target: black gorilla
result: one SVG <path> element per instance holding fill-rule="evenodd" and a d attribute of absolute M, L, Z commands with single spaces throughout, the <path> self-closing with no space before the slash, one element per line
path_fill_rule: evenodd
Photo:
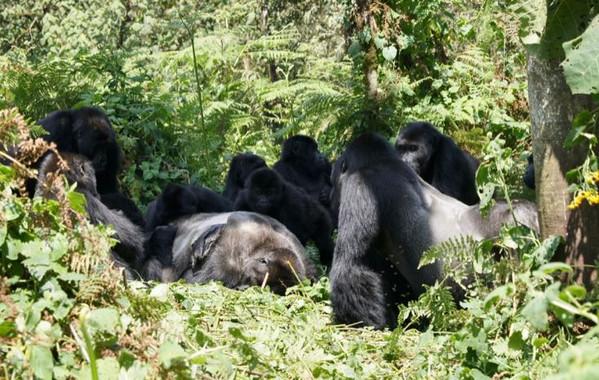
<path fill-rule="evenodd" d="M 209 189 L 200 186 L 192 185 L 169 184 L 156 200 L 152 201 L 148 206 L 146 214 L 146 230 L 151 231 L 158 226 L 167 224 L 175 220 L 180 217 L 200 213 L 221 212 L 232 211 L 232 205 L 230 201 L 219 194 Z"/>
<path fill-rule="evenodd" d="M 471 205 L 478 203 L 479 199 L 476 188 L 475 178 L 478 165 L 477 160 L 461 149 L 448 137 L 437 131 L 429 122 L 414 122 L 408 124 L 400 133 L 396 141 L 395 147 L 401 159 L 406 163 L 427 182 L 443 193 L 455 198 L 466 204 Z"/>
<path fill-rule="evenodd" d="M 77 183 L 77 191 L 82 193 L 86 199 L 86 210 L 92 223 L 99 224 L 111 225 L 115 231 L 118 242 L 113 248 L 112 255 L 115 262 L 126 269 L 130 278 L 136 277 L 134 274 L 143 262 L 144 254 L 143 250 L 144 236 L 142 229 L 131 221 L 120 212 L 109 209 L 100 201 L 96 186 L 96 177 L 93 167 L 93 163 L 83 155 L 68 153 L 61 153 L 61 156 L 68 166 L 68 170 L 64 173 L 69 183 Z M 43 158 L 39 170 L 37 186 L 35 190 L 35 196 L 52 197 L 52 190 L 45 187 L 45 181 L 49 173 L 53 173 L 59 170 L 59 159 L 53 152 Z"/>
<path fill-rule="evenodd" d="M 212 280 L 220 281 L 229 288 L 241 289 L 250 286 L 268 285 L 272 291 L 278 294 L 284 294 L 286 288 L 305 278 L 314 279 L 314 267 L 308 259 L 303 248 L 295 236 L 288 231 L 282 224 L 267 216 L 246 212 L 233 212 L 217 214 L 198 214 L 179 220 L 168 226 L 162 226 L 155 229 L 147 243 L 148 260 L 144 266 L 148 278 L 167 282 L 184 279 L 190 282 L 198 282 L 202 283 Z"/>
<path fill-rule="evenodd" d="M 90 107 L 84 107 L 76 110 L 63 110 L 53 112 L 37 122 L 49 133 L 43 137 L 47 141 L 55 143 L 59 152 L 66 152 L 80 154 L 91 161 L 96 176 L 97 190 L 101 197 L 102 202 L 111 209 L 121 211 L 131 220 L 138 225 L 143 226 L 144 224 L 142 213 L 132 200 L 128 198 L 118 190 L 117 176 L 120 170 L 122 162 L 122 152 L 116 140 L 116 135 L 105 113 L 101 109 Z M 36 181 L 32 181 L 28 185 L 31 195 Z"/>
<path fill-rule="evenodd" d="M 319 152 L 317 142 L 310 137 L 302 135 L 295 135 L 286 140 L 283 144 L 281 158 L 273 167 L 286 181 L 302 189 L 314 199 L 318 201 L 324 206 L 328 207 L 331 187 L 330 183 L 331 165 L 324 155 Z"/>
<path fill-rule="evenodd" d="M 505 202 L 498 202 L 488 219 L 483 219 L 476 206 L 467 206 L 453 198 L 443 194 L 425 182 L 401 160 L 394 149 L 386 140 L 375 134 L 365 134 L 353 141 L 334 165 L 332 177 L 333 184 L 332 203 L 339 214 L 339 226 L 332 267 L 330 273 L 332 305 L 337 321 L 341 323 L 354 323 L 359 322 L 379 328 L 396 325 L 398 303 L 415 298 L 424 291 L 424 285 L 431 285 L 443 278 L 443 263 L 439 261 L 418 269 L 419 262 L 423 252 L 433 245 L 461 235 L 469 235 L 476 239 L 482 239 L 496 235 L 503 223 L 513 223 L 512 215 Z M 513 212 L 519 222 L 534 229 L 538 229 L 536 210 L 532 203 L 524 201 L 513 203 Z M 454 294 L 459 295 L 458 289 L 454 289 Z"/>
<path fill-rule="evenodd" d="M 267 168 L 262 168 L 253 172 L 246 182 L 245 189 L 241 191 L 235 203 L 235 210 L 253 211 L 275 218 L 288 228 L 304 245 L 310 240 L 314 242 L 320 253 L 321 262 L 329 267 L 332 260 L 333 249 L 331 220 L 326 210 L 317 202 L 301 190 L 288 183 L 275 171 Z"/>
<path fill-rule="evenodd" d="M 67 152 L 80 154 L 91 160 L 96 176 L 97 189 L 100 194 L 118 192 L 117 178 L 122 162 L 122 152 L 117 142 L 115 133 L 105 113 L 101 109 L 90 107 L 84 107 L 76 110 L 63 110 L 53 112 L 37 122 L 49 133 L 44 136 L 45 140 L 55 143 L 59 152 Z"/>
<path fill-rule="evenodd" d="M 536 186 L 535 185 L 535 174 L 533 156 L 531 153 L 528 157 L 528 164 L 525 173 L 523 177 L 523 181 L 527 187 L 534 190 Z"/>
<path fill-rule="evenodd" d="M 109 208 L 116 211 L 122 211 L 124 215 L 128 218 L 134 223 L 139 226 L 144 227 L 146 223 L 144 217 L 142 213 L 135 203 L 129 198 L 120 192 L 113 192 L 107 193 L 100 194 L 100 200 Z"/>
<path fill-rule="evenodd" d="M 260 156 L 250 153 L 243 153 L 235 156 L 231 161 L 224 190 L 223 195 L 233 203 L 236 199 L 239 191 L 243 189 L 246 180 L 253 171 L 260 168 L 267 167 L 266 163 Z"/>

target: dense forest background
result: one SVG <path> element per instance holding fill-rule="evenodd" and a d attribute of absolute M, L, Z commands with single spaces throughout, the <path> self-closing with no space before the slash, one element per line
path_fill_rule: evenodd
<path fill-rule="evenodd" d="M 127 161 L 119 184 L 143 209 L 169 182 L 196 183 L 221 191 L 231 156 L 249 150 L 275 163 L 283 140 L 297 132 L 315 137 L 321 150 L 334 160 L 358 133 L 375 129 L 391 140 L 408 121 L 428 120 L 483 162 L 478 180 L 485 207 L 492 195 L 536 199 L 533 191 L 524 189 L 521 178 L 532 150 L 527 63 L 529 49 L 564 8 L 576 14 L 569 1 L 411 0 L 377 1 L 321 0 L 157 1 L 153 0 L 63 1 L 4 0 L 0 13 L 0 136 L 4 145 L 15 137 L 14 128 L 40 133 L 32 124 L 53 110 L 88 105 L 103 107 L 114 126 Z M 8 378 L 258 378 L 578 378 L 594 378 L 599 370 L 596 290 L 556 277 L 573 269 L 563 262 L 550 262 L 561 239 L 547 233 L 544 240 L 519 227 L 504 230 L 492 249 L 490 242 L 455 241 L 431 253 L 458 256 L 477 273 L 466 302 L 458 308 L 442 283 L 430 288 L 419 300 L 401 308 L 402 326 L 391 332 L 332 325 L 327 279 L 295 288 L 282 298 L 258 288 L 239 293 L 215 284 L 203 285 L 127 283 L 107 262 L 110 229 L 68 221 L 55 201 L 25 200 L 12 194 L 17 172 L 3 166 L 0 172 L 2 194 L 0 223 L 0 376 Z M 592 205 L 597 186 L 587 178 L 596 171 L 595 142 L 596 108 L 577 117 L 568 139 L 571 146 L 584 142 L 584 158 L 570 175 L 570 190 Z M 586 43 L 598 34 L 597 19 L 583 23 L 573 18 L 558 19 L 563 24 L 590 30 Z M 598 78 L 593 73 L 568 78 L 578 89 Z M 581 1 L 596 13 L 597 3 Z M 590 68 L 598 57 L 587 52 Z M 584 90 L 583 94 L 598 94 L 597 87 Z M 586 49 L 597 52 L 597 43 Z"/>

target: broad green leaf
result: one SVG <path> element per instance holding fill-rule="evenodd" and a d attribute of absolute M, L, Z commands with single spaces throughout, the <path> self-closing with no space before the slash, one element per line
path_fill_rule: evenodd
<path fill-rule="evenodd" d="M 540 330 L 546 329 L 548 325 L 548 313 L 547 315 L 548 302 L 544 294 L 540 294 L 534 298 L 526 305 L 522 311 L 522 315 L 536 328 Z"/>
<path fill-rule="evenodd" d="M 37 378 L 44 379 L 52 379 L 52 371 L 54 366 L 52 353 L 51 353 L 50 349 L 37 345 L 31 346 L 31 355 L 30 364 L 32 368 L 34 374 Z"/>
<path fill-rule="evenodd" d="M 386 59 L 384 60 L 390 61 L 390 62 L 394 60 L 397 54 L 397 49 L 393 45 L 386 47 L 382 49 L 383 57 Z"/>
<path fill-rule="evenodd" d="M 596 16 L 582 35 L 563 44 L 566 57 L 562 64 L 566 80 L 573 94 L 599 94 L 599 16 Z"/>
<path fill-rule="evenodd" d="M 547 4 L 545 0 L 528 0 L 526 1 L 518 2 L 514 9 L 520 18 L 520 33 L 522 40 L 525 45 L 530 45 L 539 44 L 545 28 L 547 20 Z"/>
<path fill-rule="evenodd" d="M 174 363 L 174 362 L 183 360 L 187 356 L 186 353 L 180 345 L 167 339 L 161 346 L 159 350 L 159 360 L 162 366 L 167 369 L 171 367 Z"/>
<path fill-rule="evenodd" d="M 559 262 L 551 262 L 546 264 L 545 264 L 540 267 L 539 270 L 540 271 L 546 274 L 551 274 L 555 272 L 565 272 L 569 273 L 573 272 L 573 270 L 571 266 L 565 263 Z"/>
<path fill-rule="evenodd" d="M 90 333 L 93 334 L 97 332 L 103 332 L 110 333 L 114 334 L 120 320 L 118 311 L 114 309 L 110 308 L 99 308 L 101 309 L 96 309 L 89 312 L 86 317 L 86 325 L 89 329 Z"/>
<path fill-rule="evenodd" d="M 67 198 L 70 205 L 72 209 L 80 213 L 85 214 L 86 214 L 86 199 L 84 195 L 78 192 L 74 191 L 69 191 L 67 194 Z"/>

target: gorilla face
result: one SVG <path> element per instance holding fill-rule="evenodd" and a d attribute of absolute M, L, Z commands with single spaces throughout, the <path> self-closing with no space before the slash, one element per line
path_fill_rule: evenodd
<path fill-rule="evenodd" d="M 264 168 L 255 171 L 248 179 L 248 185 L 246 186 L 248 193 L 247 201 L 252 209 L 259 213 L 267 214 L 272 210 L 278 207 L 281 201 L 284 190 L 284 185 L 280 176 L 274 171 L 268 168 Z"/>
<path fill-rule="evenodd" d="M 398 138 L 396 145 L 396 149 L 401 159 L 417 173 L 420 174 L 425 170 L 432 154 L 432 145 L 430 142 L 414 141 L 403 138 Z"/>
<path fill-rule="evenodd" d="M 262 246 L 255 249 L 248 257 L 243 266 L 242 277 L 240 280 L 243 285 L 235 287 L 241 289 L 248 286 L 259 286 L 263 284 L 267 284 L 274 293 L 284 295 L 286 288 L 294 285 L 298 282 L 291 268 L 299 268 L 301 264 L 295 254 L 290 249 Z"/>
<path fill-rule="evenodd" d="M 67 165 L 67 170 L 63 173 L 70 184 L 77 184 L 78 191 L 86 191 L 97 196 L 96 177 L 92 163 L 85 156 L 77 154 L 63 152 L 59 155 Z M 55 153 L 51 153 L 41 161 L 38 179 L 40 183 L 44 183 L 48 174 L 54 173 L 60 169 L 60 159 Z M 38 185 L 34 195 L 39 196 L 51 197 L 52 195 L 42 186 Z"/>
<path fill-rule="evenodd" d="M 94 115 L 88 119 L 82 118 L 76 120 L 73 129 L 76 138 L 77 152 L 92 160 L 93 165 L 96 172 L 103 172 L 110 170 L 119 169 L 121 154 L 117 143 L 115 134 L 106 118 Z"/>

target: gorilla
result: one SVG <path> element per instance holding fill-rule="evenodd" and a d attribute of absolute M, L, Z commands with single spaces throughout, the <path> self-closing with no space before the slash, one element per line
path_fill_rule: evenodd
<path fill-rule="evenodd" d="M 418 268 L 422 253 L 433 245 L 461 235 L 469 235 L 476 239 L 485 239 L 496 235 L 503 223 L 515 223 L 506 202 L 500 202 L 492 209 L 488 219 L 484 219 L 476 206 L 468 206 L 442 193 L 422 180 L 406 163 L 401 160 L 392 146 L 377 134 L 364 134 L 352 142 L 333 167 L 332 180 L 333 184 L 332 199 L 333 208 L 339 212 L 339 229 L 330 276 L 331 286 L 331 300 L 336 320 L 341 323 L 361 323 L 379 328 L 387 326 L 394 327 L 397 321 L 397 305 L 409 299 L 414 299 L 424 291 L 424 285 L 431 285 L 444 278 L 442 259 L 434 263 Z M 533 229 L 539 230 L 535 205 L 526 201 L 513 202 L 513 212 L 517 221 Z M 453 289 L 455 294 L 459 294 L 458 289 Z"/>
<path fill-rule="evenodd" d="M 429 122 L 411 122 L 401 131 L 396 140 L 395 147 L 401 159 L 428 183 L 443 193 L 455 198 L 468 205 L 473 205 L 479 202 L 475 181 L 476 171 L 479 164 L 476 159 L 461 149 L 448 137 L 440 133 Z"/>
<path fill-rule="evenodd" d="M 151 231 L 158 226 L 165 225 L 178 218 L 184 216 L 199 213 L 224 212 L 232 211 L 232 205 L 230 201 L 219 194 L 209 189 L 200 186 L 192 185 L 169 184 L 156 200 L 149 203 L 146 215 L 146 231 Z"/>
<path fill-rule="evenodd" d="M 278 173 L 288 182 L 304 190 L 306 193 L 326 207 L 329 207 L 329 198 L 331 187 L 330 183 L 331 165 L 324 155 L 318 151 L 318 146 L 315 140 L 310 137 L 302 135 L 295 135 L 286 140 L 283 144 L 281 156 L 280 160 L 272 168 Z"/>
<path fill-rule="evenodd" d="M 533 156 L 531 153 L 528 157 L 528 164 L 525 173 L 523 177 L 523 181 L 527 187 L 533 190 L 536 188 L 535 183 L 535 174 Z"/>
<path fill-rule="evenodd" d="M 53 112 L 37 122 L 49 133 L 42 138 L 50 142 L 54 142 L 59 152 L 79 153 L 91 161 L 96 175 L 97 190 L 100 194 L 118 191 L 117 178 L 122 162 L 122 152 L 116 140 L 116 135 L 105 113 L 101 109 L 90 107 L 84 107 L 76 110 L 62 110 Z"/>
<path fill-rule="evenodd" d="M 69 183 L 75 183 L 77 191 L 82 193 L 86 200 L 86 210 L 90 219 L 93 224 L 100 224 L 111 225 L 115 231 L 118 242 L 113 248 L 112 255 L 115 262 L 125 268 L 130 278 L 134 278 L 133 272 L 143 263 L 143 251 L 144 235 L 142 229 L 131 221 L 120 211 L 111 210 L 101 202 L 96 186 L 97 177 L 94 170 L 92 161 L 83 155 L 63 152 L 60 155 L 68 167 L 64 173 Z M 52 190 L 47 187 L 47 179 L 50 174 L 60 172 L 60 159 L 56 154 L 50 153 L 44 157 L 40 165 L 37 184 L 34 195 L 49 198 L 53 197 Z"/>
<path fill-rule="evenodd" d="M 59 152 L 64 152 L 80 154 L 90 160 L 96 175 L 97 190 L 101 197 L 102 202 L 111 209 L 124 212 L 129 219 L 140 226 L 144 225 L 143 217 L 139 209 L 134 202 L 118 190 L 117 176 L 120 170 L 122 162 L 122 152 L 116 140 L 116 135 L 105 113 L 101 109 L 90 107 L 85 107 L 75 110 L 62 110 L 53 112 L 37 122 L 49 133 L 43 137 L 46 141 L 55 143 Z M 29 180 L 27 184 L 28 193 L 32 196 L 35 188 L 35 180 Z M 44 157 L 35 164 L 37 168 Z"/>
<path fill-rule="evenodd" d="M 332 239 L 332 224 L 328 213 L 320 204 L 305 193 L 284 180 L 275 170 L 263 168 L 253 172 L 247 180 L 244 189 L 239 194 L 234 206 L 235 210 L 252 211 L 273 217 L 287 227 L 298 239 L 304 245 L 310 240 L 314 242 L 320 253 L 321 262 L 330 268 L 334 247 Z"/>
<path fill-rule="evenodd" d="M 116 211 L 120 211 L 135 224 L 143 228 L 146 223 L 143 215 L 140 210 L 134 202 L 119 191 L 115 192 L 100 194 L 100 198 L 101 202 L 109 208 Z"/>
<path fill-rule="evenodd" d="M 148 240 L 146 272 L 150 279 L 168 282 L 183 279 L 191 283 L 204 283 L 211 280 L 220 281 L 227 287 L 235 289 L 243 289 L 249 286 L 268 285 L 273 292 L 284 295 L 286 287 L 293 286 L 305 278 L 315 280 L 315 268 L 308 259 L 302 246 L 295 236 L 279 222 L 267 216 L 248 212 L 232 212 L 216 214 L 196 214 L 179 220 L 169 225 L 156 228 Z"/>
<path fill-rule="evenodd" d="M 226 183 L 223 195 L 233 203 L 236 199 L 239 191 L 243 189 L 245 181 L 254 170 L 261 168 L 267 167 L 266 163 L 260 156 L 250 153 L 243 153 L 235 156 L 231 161 L 226 181 Z"/>

